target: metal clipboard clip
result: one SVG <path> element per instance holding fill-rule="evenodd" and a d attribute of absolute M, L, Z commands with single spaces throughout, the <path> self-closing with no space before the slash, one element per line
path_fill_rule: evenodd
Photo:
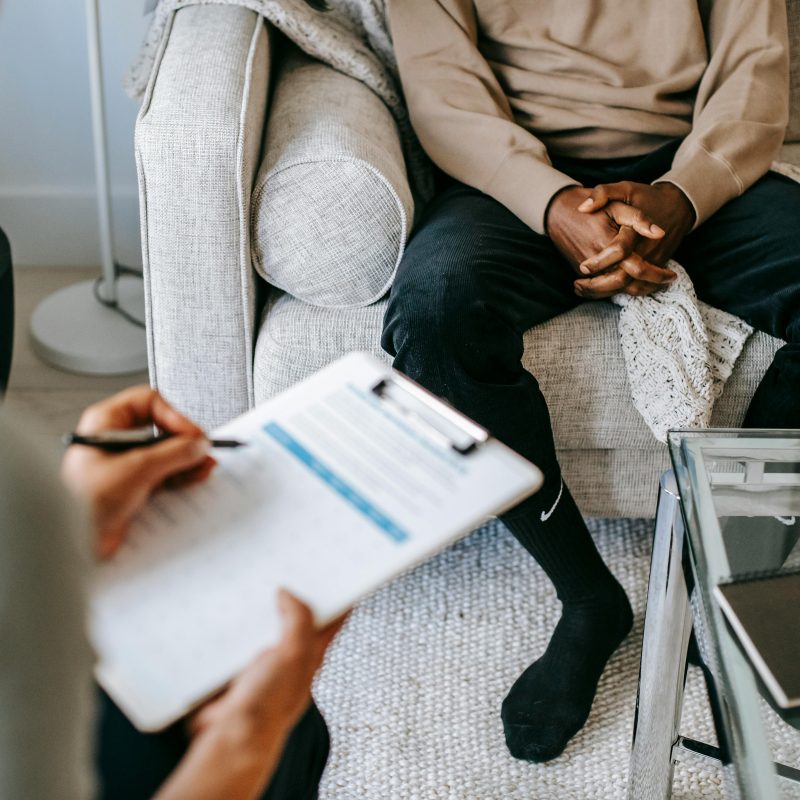
<path fill-rule="evenodd" d="M 372 388 L 372 393 L 385 402 L 389 403 L 402 414 L 404 419 L 414 427 L 424 430 L 428 436 L 463 456 L 467 455 L 489 440 L 490 436 L 486 430 L 411 380 L 398 373 L 394 373 L 389 377 L 381 379 Z"/>

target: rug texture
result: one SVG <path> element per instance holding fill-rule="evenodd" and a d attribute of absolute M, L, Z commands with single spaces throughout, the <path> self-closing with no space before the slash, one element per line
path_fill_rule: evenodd
<path fill-rule="evenodd" d="M 559 603 L 544 573 L 500 523 L 492 522 L 449 550 L 380 591 L 358 607 L 329 653 L 314 694 L 332 730 L 332 751 L 321 789 L 321 800 L 615 800 L 625 796 L 652 536 L 651 520 L 597 520 L 588 521 L 599 550 L 628 593 L 636 615 L 634 630 L 606 668 L 588 723 L 559 758 L 542 766 L 515 761 L 506 751 L 499 713 L 501 700 L 520 672 L 543 652 L 559 615 Z M 715 740 L 701 671 L 690 667 L 681 733 L 713 744 Z M 672 798 L 725 798 L 721 770 L 677 765 Z M 794 766 L 800 765 L 800 734 L 769 713 L 768 725 L 777 758 Z M 784 797 L 800 798 L 798 789 L 788 788 Z"/>

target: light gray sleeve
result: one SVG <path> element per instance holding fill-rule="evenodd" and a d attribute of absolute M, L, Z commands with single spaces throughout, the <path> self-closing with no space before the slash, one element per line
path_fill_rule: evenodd
<path fill-rule="evenodd" d="M 85 800 L 93 795 L 91 764 L 92 703 L 91 654 L 84 630 L 83 578 L 87 565 L 77 533 L 84 530 L 77 513 L 58 480 L 55 462 L 42 456 L 0 412 L 0 604 L 0 797 L 4 800 Z"/>

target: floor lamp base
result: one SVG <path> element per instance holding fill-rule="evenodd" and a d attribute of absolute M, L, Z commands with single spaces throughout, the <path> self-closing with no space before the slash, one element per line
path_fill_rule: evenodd
<path fill-rule="evenodd" d="M 54 293 L 39 304 L 31 318 L 30 330 L 33 349 L 42 360 L 51 365 L 70 372 L 92 375 L 122 375 L 143 371 L 147 366 L 147 356 L 145 330 L 135 325 L 113 310 L 102 305 L 95 297 L 93 291 L 94 281 L 86 281 L 71 286 Z M 144 320 L 144 303 L 141 278 L 122 276 L 117 279 L 118 304 L 135 318 Z"/>

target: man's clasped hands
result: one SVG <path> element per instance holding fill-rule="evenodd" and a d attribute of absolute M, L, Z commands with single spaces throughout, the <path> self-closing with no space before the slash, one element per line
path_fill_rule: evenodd
<path fill-rule="evenodd" d="M 694 209 L 681 189 L 668 181 L 651 185 L 624 181 L 590 188 L 571 186 L 556 193 L 548 208 L 546 218 L 547 234 L 580 277 L 574 284 L 576 294 L 585 299 L 602 299 L 620 293 L 638 296 L 648 295 L 670 284 L 678 275 L 664 266 L 694 225 Z"/>

